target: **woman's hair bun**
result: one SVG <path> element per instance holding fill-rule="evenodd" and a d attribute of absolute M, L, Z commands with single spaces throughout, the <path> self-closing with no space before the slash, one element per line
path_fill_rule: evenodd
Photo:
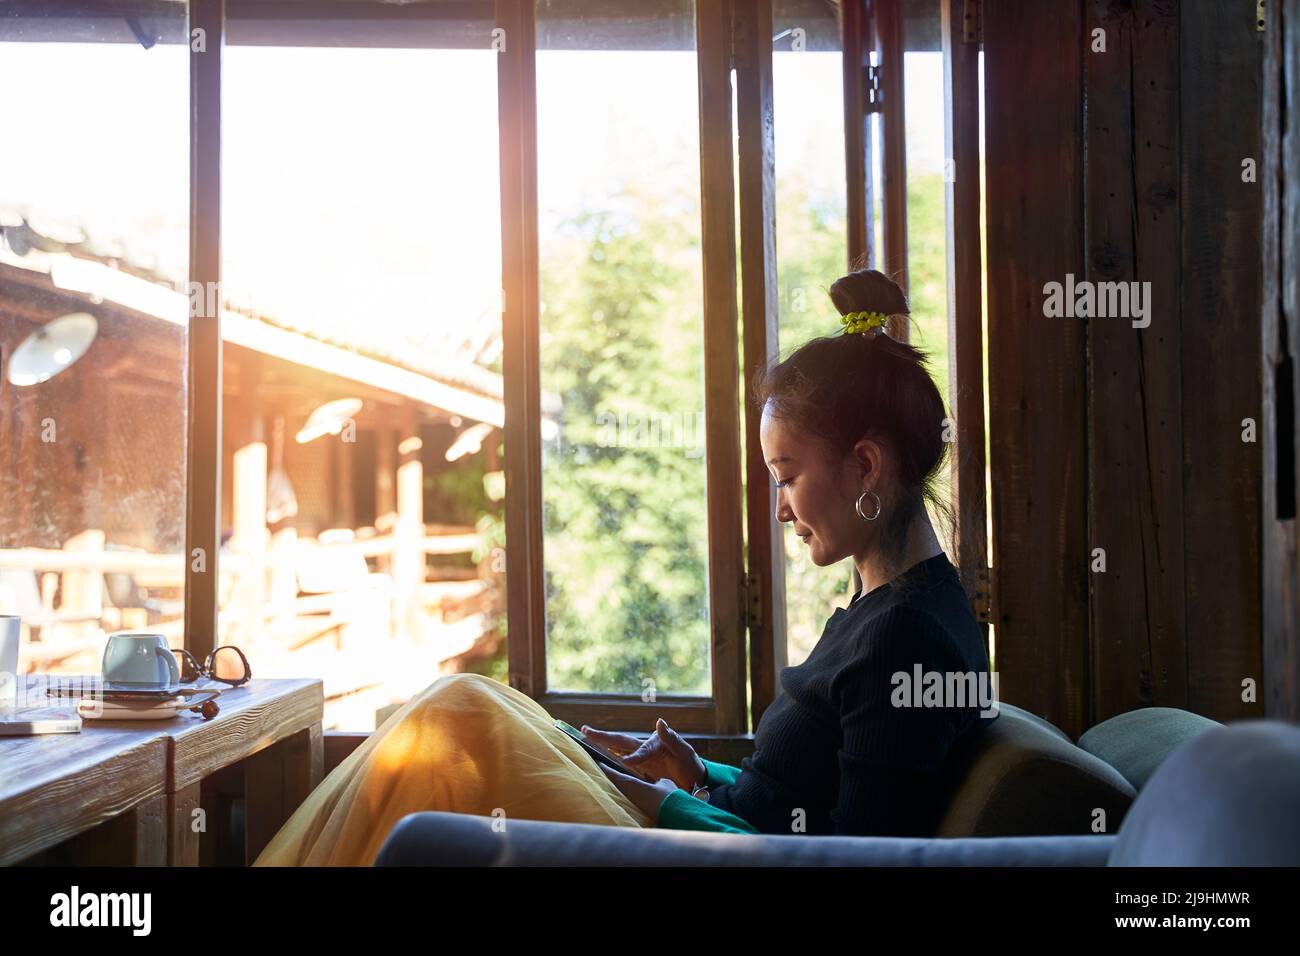
<path fill-rule="evenodd" d="M 907 300 L 898 284 L 882 272 L 871 269 L 859 269 L 851 272 L 835 281 L 828 290 L 831 300 L 842 315 L 860 311 L 874 311 L 886 315 L 905 314 L 910 312 Z"/>

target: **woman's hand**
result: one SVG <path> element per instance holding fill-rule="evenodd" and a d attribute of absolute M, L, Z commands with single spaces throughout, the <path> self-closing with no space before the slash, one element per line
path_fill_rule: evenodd
<path fill-rule="evenodd" d="M 590 740 L 622 758 L 627 765 L 653 779 L 667 778 L 689 792 L 706 781 L 706 768 L 692 747 L 661 718 L 657 720 L 655 731 L 644 742 L 633 736 L 603 731 L 583 725 L 580 729 Z M 624 778 L 639 782 L 636 778 L 623 774 Z"/>
<path fill-rule="evenodd" d="M 654 783 L 649 783 L 600 763 L 598 764 L 615 786 L 657 826 L 659 822 L 659 809 L 664 799 L 678 788 L 676 783 L 670 778 L 665 777 Z"/>

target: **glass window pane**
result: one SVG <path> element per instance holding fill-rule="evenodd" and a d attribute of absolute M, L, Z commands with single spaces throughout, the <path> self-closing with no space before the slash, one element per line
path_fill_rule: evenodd
<path fill-rule="evenodd" d="M 188 217 L 188 53 L 184 5 L 175 4 L 128 27 L 122 17 L 44 16 L 39 5 L 23 4 L 18 11 L 0 11 L 0 60 L 9 79 L 0 102 L 0 127 L 9 133 L 0 154 L 0 612 L 23 618 L 19 671 L 85 674 L 98 671 L 106 634 L 120 630 L 162 632 L 178 647 L 183 643 L 184 543 Z"/>
<path fill-rule="evenodd" d="M 948 345 L 946 268 L 946 156 L 943 102 L 943 53 L 932 51 L 908 51 L 904 57 L 906 101 L 908 276 L 912 343 L 929 354 L 932 377 L 948 405 Z"/>
<path fill-rule="evenodd" d="M 839 314 L 827 295 L 831 283 L 847 271 L 847 212 L 843 104 L 842 47 L 835 8 L 815 9 L 798 0 L 777 0 L 774 7 L 775 33 L 773 65 L 777 256 L 780 328 L 779 345 L 782 357 L 813 337 L 835 333 L 839 328 Z M 851 558 L 831 567 L 818 567 L 809 559 L 807 547 L 786 523 L 783 534 L 786 557 L 786 617 L 788 661 L 801 664 L 820 637 L 828 616 L 847 602 L 852 579 Z"/>
<path fill-rule="evenodd" d="M 471 49 L 236 46 L 226 48 L 223 212 L 226 315 L 223 506 L 227 531 L 221 611 L 221 639 L 243 646 L 258 676 L 318 676 L 325 681 L 327 727 L 366 730 L 445 671 L 474 670 L 505 679 L 501 441 L 499 181 L 496 53 L 491 50 L 492 4 L 478 3 L 472 23 L 453 25 Z M 252 20 L 238 32 L 252 41 Z"/>
<path fill-rule="evenodd" d="M 693 4 L 688 0 L 657 0 L 626 22 L 584 20 L 583 10 L 599 11 L 599 4 L 538 3 L 537 93 L 541 291 L 541 381 L 544 414 L 555 426 L 543 439 L 543 504 L 548 686 L 553 690 L 630 694 L 709 694 L 711 687 L 704 437 L 702 275 L 700 244 L 698 91 Z"/>

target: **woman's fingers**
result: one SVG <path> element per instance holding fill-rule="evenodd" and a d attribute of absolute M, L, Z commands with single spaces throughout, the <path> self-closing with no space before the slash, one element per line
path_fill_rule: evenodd
<path fill-rule="evenodd" d="M 636 750 L 624 757 L 625 762 L 631 765 L 640 765 L 652 760 L 663 757 L 665 753 L 662 742 L 657 735 L 653 733 L 643 741 L 637 740 L 638 746 Z"/>
<path fill-rule="evenodd" d="M 593 742 L 605 747 L 618 755 L 628 754 L 636 750 L 642 743 L 640 739 L 627 735 L 599 730 L 584 724 L 579 730 Z"/>

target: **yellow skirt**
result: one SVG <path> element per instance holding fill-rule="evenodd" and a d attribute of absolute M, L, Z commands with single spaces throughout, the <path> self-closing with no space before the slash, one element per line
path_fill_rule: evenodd
<path fill-rule="evenodd" d="M 554 720 L 537 702 L 505 684 L 480 675 L 458 674 L 441 677 L 395 713 L 317 786 L 253 863 L 258 866 L 329 865 L 370 866 L 393 826 L 408 813 L 434 810 L 510 818 L 643 827 L 654 825 L 608 779 L 580 746 L 554 727 Z"/>

